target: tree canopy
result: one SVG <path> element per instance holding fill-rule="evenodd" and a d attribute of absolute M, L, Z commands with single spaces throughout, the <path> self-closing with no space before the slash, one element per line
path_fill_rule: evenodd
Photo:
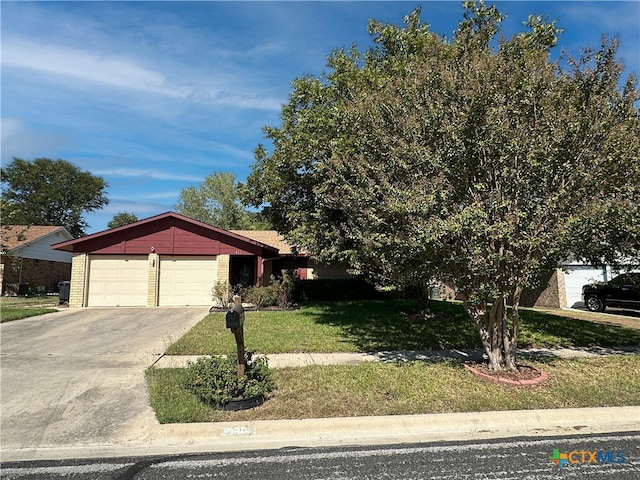
<path fill-rule="evenodd" d="M 197 186 L 189 186 L 181 191 L 178 202 L 175 208 L 181 214 L 200 221 L 225 229 L 263 229 L 268 227 L 268 223 L 262 219 L 259 213 L 248 211 L 241 202 L 239 196 L 239 187 L 234 173 L 215 172 L 205 178 L 204 182 Z"/>
<path fill-rule="evenodd" d="M 110 230 L 111 229 L 130 224 L 138 221 L 139 219 L 135 214 L 124 211 L 123 212 L 119 212 L 115 214 L 111 221 L 107 225 Z"/>
<path fill-rule="evenodd" d="M 329 72 L 320 78 L 308 76 L 295 79 L 288 103 L 282 107 L 282 126 L 264 128 L 274 147 L 270 153 L 261 145 L 256 150 L 256 160 L 245 190 L 246 200 L 263 209 L 276 228 L 313 255 L 327 261 L 347 261 L 359 269 L 396 284 L 424 285 L 434 278 L 452 283 L 466 297 L 465 309 L 476 324 L 492 369 L 515 368 L 520 295 L 525 288 L 538 286 L 543 273 L 569 256 L 616 264 L 624 258 L 640 258 L 640 115 L 636 106 L 640 96 L 635 76 L 622 79 L 623 66 L 617 59 L 618 40 L 604 36 L 599 47 L 582 50 L 578 58 L 564 52 L 556 61 L 550 58 L 561 29 L 540 17 L 530 16 L 523 30 L 507 38 L 501 28 L 502 13 L 483 2 L 464 2 L 465 15 L 451 41 L 433 32 L 420 19 L 420 8 L 406 17 L 404 27 L 370 21 L 369 30 L 376 45 L 365 52 L 338 50 L 328 57 Z"/>
<path fill-rule="evenodd" d="M 75 237 L 83 236 L 88 225 L 83 217 L 83 213 L 98 210 L 109 202 L 105 194 L 106 183 L 103 178 L 81 170 L 76 165 L 61 159 L 38 158 L 32 161 L 16 158 L 0 171 L 0 177 L 2 184 L 2 222 L 15 224 L 63 226 Z"/>

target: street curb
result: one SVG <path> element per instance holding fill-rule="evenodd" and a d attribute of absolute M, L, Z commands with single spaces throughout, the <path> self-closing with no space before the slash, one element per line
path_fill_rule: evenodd
<path fill-rule="evenodd" d="M 380 445 L 525 437 L 539 437 L 581 434 L 615 433 L 640 431 L 640 406 L 625 407 L 587 408 L 413 415 L 265 421 L 259 421 L 156 425 L 140 438 L 118 445 L 91 445 L 28 449 L 10 449 L 0 451 L 2 462 L 14 461 L 53 460 L 72 458 L 96 458 L 175 455 L 214 452 L 279 449 L 289 447 L 320 447 L 368 445 Z"/>

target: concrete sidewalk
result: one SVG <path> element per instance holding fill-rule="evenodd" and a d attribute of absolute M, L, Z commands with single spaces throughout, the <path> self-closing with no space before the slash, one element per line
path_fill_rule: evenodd
<path fill-rule="evenodd" d="M 314 365 L 354 365 L 369 362 L 404 362 L 413 361 L 436 362 L 444 360 L 458 360 L 462 361 L 473 360 L 477 361 L 483 359 L 483 353 L 482 349 L 466 350 L 451 349 L 447 350 L 399 351 L 388 351 L 365 353 L 302 353 L 270 354 L 266 355 L 270 368 L 299 367 Z M 640 354 L 640 346 L 610 348 L 605 347 L 563 348 L 527 348 L 518 350 L 518 357 L 534 359 L 549 358 L 585 358 L 616 354 Z M 157 368 L 181 368 L 187 365 L 187 362 L 194 362 L 201 356 L 179 356 L 163 355 L 153 364 Z"/>

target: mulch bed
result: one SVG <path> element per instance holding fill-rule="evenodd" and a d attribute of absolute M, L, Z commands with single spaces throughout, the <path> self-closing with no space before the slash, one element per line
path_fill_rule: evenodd
<path fill-rule="evenodd" d="M 498 371 L 490 370 L 487 363 L 465 362 L 465 368 L 474 374 L 478 378 L 482 380 L 506 385 L 517 386 L 537 386 L 546 381 L 548 377 L 547 373 L 530 366 L 519 364 L 517 366 L 518 371 Z"/>

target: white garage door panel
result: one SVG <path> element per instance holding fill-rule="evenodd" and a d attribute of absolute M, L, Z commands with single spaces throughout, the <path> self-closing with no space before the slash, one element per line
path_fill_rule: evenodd
<path fill-rule="evenodd" d="M 564 275 L 567 303 L 568 308 L 583 306 L 581 295 L 582 293 L 582 286 L 591 283 L 599 281 L 604 281 L 604 269 L 591 266 L 576 266 L 572 265 L 564 267 L 566 271 Z"/>
<path fill-rule="evenodd" d="M 160 262 L 159 287 L 159 306 L 196 305 L 210 305 L 212 301 L 212 292 L 217 276 L 217 262 L 215 257 L 161 257 Z"/>
<path fill-rule="evenodd" d="M 90 257 L 88 299 L 88 306 L 146 306 L 147 300 L 148 266 L 147 256 L 107 256 L 103 257 Z"/>

